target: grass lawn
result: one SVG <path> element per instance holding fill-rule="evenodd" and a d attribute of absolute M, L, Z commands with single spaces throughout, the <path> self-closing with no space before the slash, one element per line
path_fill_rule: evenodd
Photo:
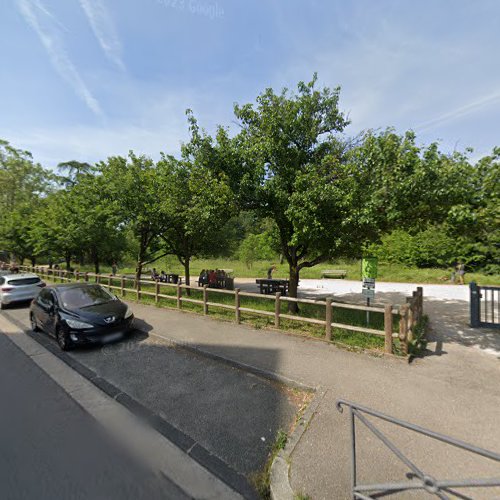
<path fill-rule="evenodd" d="M 251 269 L 242 262 L 237 260 L 223 259 L 193 259 L 191 266 L 191 274 L 193 278 L 197 277 L 202 269 L 232 269 L 236 278 L 248 278 L 265 277 L 270 266 L 274 264 L 278 267 L 273 276 L 277 278 L 288 278 L 288 264 L 279 264 L 279 261 L 259 261 L 254 263 Z M 408 268 L 397 264 L 379 263 L 378 270 L 378 281 L 411 283 L 427 283 L 450 284 L 451 269 L 432 269 Z M 347 279 L 354 280 L 361 280 L 360 261 L 342 261 L 326 263 L 310 268 L 303 269 L 300 275 L 302 279 L 320 279 L 322 270 L 333 269 L 347 270 Z M 147 268 L 155 267 L 158 271 L 163 270 L 184 275 L 184 269 L 175 257 L 167 257 L 156 262 Z M 465 277 L 467 283 L 475 281 L 480 285 L 500 285 L 500 275 L 486 275 L 478 273 L 467 273 Z M 134 273 L 134 267 L 124 264 L 118 270 L 118 274 Z M 101 273 L 111 273 L 110 266 L 102 266 Z M 92 266 L 85 266 L 82 271 L 93 271 Z"/>

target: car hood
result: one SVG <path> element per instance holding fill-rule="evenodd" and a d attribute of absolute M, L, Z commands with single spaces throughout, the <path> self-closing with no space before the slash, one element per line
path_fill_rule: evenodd
<path fill-rule="evenodd" d="M 103 326 L 107 325 L 111 326 L 117 323 L 123 319 L 128 307 L 126 304 L 118 300 L 115 300 L 104 303 L 87 307 L 81 309 L 69 311 L 71 313 L 84 321 Z"/>

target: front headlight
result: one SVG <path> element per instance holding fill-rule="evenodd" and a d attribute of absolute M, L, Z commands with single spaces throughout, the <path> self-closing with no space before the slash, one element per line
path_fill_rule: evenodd
<path fill-rule="evenodd" d="M 95 326 L 94 325 L 80 321 L 77 320 L 67 319 L 66 322 L 70 328 L 75 329 L 85 329 L 92 328 Z"/>
<path fill-rule="evenodd" d="M 133 313 L 130 307 L 127 306 L 127 309 L 124 316 L 125 319 L 129 318 Z"/>

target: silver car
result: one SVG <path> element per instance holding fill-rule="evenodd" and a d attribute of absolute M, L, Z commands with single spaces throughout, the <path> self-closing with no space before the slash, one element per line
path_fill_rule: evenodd
<path fill-rule="evenodd" d="M 31 300 L 37 296 L 40 291 L 46 284 L 35 274 L 26 273 L 24 274 L 9 274 L 0 276 L 0 308 L 3 309 L 7 305 L 12 303 Z"/>

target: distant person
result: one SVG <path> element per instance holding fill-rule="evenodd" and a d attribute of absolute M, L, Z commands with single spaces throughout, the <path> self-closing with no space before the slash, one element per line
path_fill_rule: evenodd
<path fill-rule="evenodd" d="M 456 268 L 459 282 L 459 284 L 463 285 L 464 283 L 465 268 L 465 264 L 463 262 L 459 262 Z"/>
<path fill-rule="evenodd" d="M 159 275 L 158 274 L 156 268 L 153 268 L 151 272 L 151 279 L 156 280 L 154 281 L 158 280 Z"/>
<path fill-rule="evenodd" d="M 454 284 L 456 280 L 456 266 L 454 266 L 451 272 L 450 281 Z"/>
<path fill-rule="evenodd" d="M 273 272 L 277 269 L 275 265 L 274 265 L 270 267 L 267 272 L 267 279 L 272 279 Z"/>
<path fill-rule="evenodd" d="M 160 282 L 164 282 L 166 283 L 168 281 L 167 276 L 164 270 L 162 270 L 160 274 Z"/>
<path fill-rule="evenodd" d="M 112 266 L 112 275 L 115 276 L 117 272 L 117 265 L 115 261 L 113 261 Z"/>
<path fill-rule="evenodd" d="M 208 275 L 208 283 L 210 287 L 215 287 L 217 284 L 217 275 L 215 271 L 211 269 Z"/>

